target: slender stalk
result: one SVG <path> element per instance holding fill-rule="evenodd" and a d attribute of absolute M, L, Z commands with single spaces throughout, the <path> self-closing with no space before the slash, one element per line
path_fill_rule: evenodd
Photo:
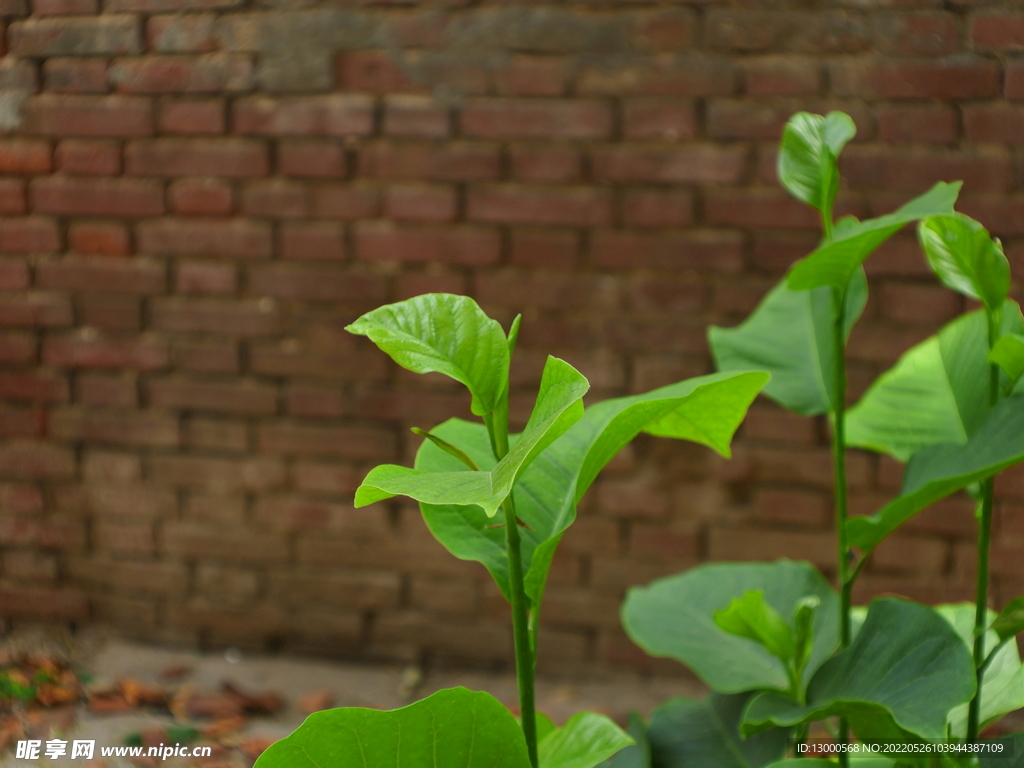
<path fill-rule="evenodd" d="M 843 291 L 835 290 L 833 294 L 834 308 L 834 365 L 835 375 L 833 397 L 833 438 L 835 523 L 837 532 L 838 548 L 837 580 L 841 590 L 840 631 L 841 645 L 844 649 L 850 644 L 851 624 L 850 618 L 852 583 L 849 570 L 850 552 L 847 530 L 848 506 L 846 468 L 845 417 L 845 403 L 847 384 L 845 360 L 845 295 Z M 839 720 L 838 743 L 844 744 L 849 742 L 849 727 L 845 718 Z M 839 752 L 840 765 L 847 768 L 849 764 L 848 752 Z"/>
<path fill-rule="evenodd" d="M 505 519 L 506 541 L 509 564 L 514 641 L 515 648 L 521 722 L 532 767 L 537 768 L 538 762 L 534 683 L 534 656 L 530 637 L 529 620 L 522 565 L 520 539 L 514 505 L 511 495 L 503 505 Z"/>
<path fill-rule="evenodd" d="M 967 733 L 967 741 L 972 743 L 977 741 L 980 733 L 981 705 L 981 690 L 986 668 L 985 639 L 988 623 L 988 595 L 992 513 L 994 504 L 994 476 L 983 481 L 981 486 L 982 496 L 978 526 L 976 588 L 976 607 L 973 654 L 976 671 L 977 690 L 969 706 Z M 995 365 L 990 365 L 989 390 L 990 404 L 994 406 L 999 401 L 999 368 Z M 989 314 L 989 349 L 994 345 L 998 334 L 996 319 Z"/>

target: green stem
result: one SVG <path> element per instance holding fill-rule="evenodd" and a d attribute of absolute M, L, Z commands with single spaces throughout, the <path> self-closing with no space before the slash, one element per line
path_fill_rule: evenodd
<path fill-rule="evenodd" d="M 852 582 L 849 571 L 850 553 L 847 530 L 848 507 L 846 467 L 845 416 L 845 403 L 847 384 L 845 361 L 845 296 L 843 291 L 835 290 L 833 294 L 834 308 L 834 319 L 833 334 L 835 375 L 833 397 L 833 439 L 835 520 L 838 542 L 838 559 L 837 578 L 841 591 L 840 632 L 842 649 L 849 646 L 851 630 L 851 604 Z M 839 719 L 838 743 L 845 744 L 849 739 L 849 727 L 846 719 Z M 849 764 L 848 752 L 839 752 L 840 765 L 846 768 Z"/>
<path fill-rule="evenodd" d="M 967 733 L 967 741 L 974 744 L 979 738 L 981 722 L 981 690 L 986 668 L 985 642 L 988 623 L 988 596 L 992 514 L 994 503 L 994 476 L 983 481 L 981 488 L 982 497 L 978 528 L 976 584 L 976 607 L 973 654 L 976 671 L 977 690 L 969 706 Z M 999 367 L 991 364 L 989 379 L 989 403 L 994 406 L 999 401 Z M 998 335 L 997 318 L 989 313 L 989 349 L 993 347 Z"/>
<path fill-rule="evenodd" d="M 531 765 L 537 768 L 538 762 L 534 683 L 534 656 L 529 625 L 529 614 L 522 567 L 520 537 L 513 500 L 510 495 L 503 505 L 505 521 L 507 552 L 509 561 L 514 640 L 520 707 L 520 717 Z"/>

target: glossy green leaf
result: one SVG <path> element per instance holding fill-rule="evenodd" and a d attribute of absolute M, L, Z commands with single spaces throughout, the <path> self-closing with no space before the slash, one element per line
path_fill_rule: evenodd
<path fill-rule="evenodd" d="M 794 114 L 788 122 L 784 130 L 777 160 L 778 176 L 784 187 L 796 198 L 822 211 L 830 211 L 838 189 L 838 171 L 836 167 L 836 159 L 845 145 L 856 134 L 856 128 L 851 118 L 843 113 L 834 111 L 825 116 L 801 112 Z"/>
<path fill-rule="evenodd" d="M 846 716 L 858 738 L 870 740 L 885 739 L 890 728 L 898 728 L 924 739 L 937 740 L 945 737 L 948 715 L 952 709 L 970 700 L 975 690 L 974 668 L 971 656 L 959 635 L 938 613 L 928 607 L 897 599 L 879 599 L 871 604 L 864 624 L 850 646 L 823 664 L 808 684 L 805 706 L 777 693 L 760 694 L 751 703 L 745 715 L 744 729 L 749 733 L 767 725 L 793 726 L 834 716 Z"/>
<path fill-rule="evenodd" d="M 1000 366 L 1008 378 L 1010 389 L 1019 382 L 1024 374 L 1024 334 L 1018 333 L 1009 333 L 999 338 L 989 354 L 989 361 Z"/>
<path fill-rule="evenodd" d="M 346 328 L 352 333 L 366 336 L 403 367 L 418 373 L 439 372 L 465 384 L 472 396 L 471 410 L 480 417 L 497 409 L 503 400 L 507 388 L 509 365 L 509 346 L 504 332 L 498 322 L 488 317 L 472 298 L 448 294 L 426 294 L 404 301 L 384 306 L 365 314 Z"/>
<path fill-rule="evenodd" d="M 847 414 L 847 444 L 889 454 L 902 461 L 924 448 L 943 443 L 965 443 L 984 423 L 991 410 L 988 387 L 990 365 L 987 360 L 988 326 L 984 311 L 979 310 L 957 318 L 938 333 L 906 352 L 894 367 L 878 378 L 863 397 Z M 1006 328 L 1013 328 L 1021 323 L 1019 307 L 1014 306 L 1004 314 Z"/>
<path fill-rule="evenodd" d="M 810 659 L 813 648 L 813 625 L 814 617 L 820 605 L 820 600 L 815 596 L 807 596 L 798 601 L 793 617 L 794 631 L 793 635 L 794 641 L 794 665 L 797 672 L 802 671 Z"/>
<path fill-rule="evenodd" d="M 679 432 L 727 453 L 729 439 L 746 414 L 746 410 L 768 377 L 759 371 L 710 375 L 681 382 L 646 394 L 608 400 L 588 408 L 582 418 L 544 452 L 521 475 L 513 496 L 518 516 L 530 527 L 520 530 L 527 594 L 539 606 L 549 566 L 562 534 L 575 519 L 576 506 L 601 469 L 646 426 L 669 423 L 677 426 Z M 425 504 L 420 506 L 430 531 L 455 557 L 481 562 L 488 568 L 504 595 L 509 596 L 508 568 L 503 531 L 477 507 Z M 462 449 L 484 471 L 495 465 L 484 426 L 455 419 L 438 426 L 431 432 Z M 426 472 L 458 471 L 462 464 L 427 441 L 418 449 L 416 468 Z"/>
<path fill-rule="evenodd" d="M 712 326 L 708 332 L 710 346 L 718 369 L 724 371 L 759 369 L 767 371 L 773 376 L 763 392 L 785 407 L 803 415 L 815 415 L 832 411 L 835 374 L 835 360 L 832 335 L 834 311 L 832 290 L 825 288 L 809 291 L 792 291 L 783 281 L 769 292 L 754 312 L 739 327 L 728 329 Z M 867 281 L 862 270 L 857 270 L 846 294 L 845 319 L 847 336 L 863 310 L 867 299 Z"/>
<path fill-rule="evenodd" d="M 490 471 L 430 471 L 393 465 L 382 465 L 372 470 L 357 490 L 355 496 L 355 506 L 360 507 L 398 495 L 405 495 L 427 504 L 478 505 L 491 518 L 511 492 L 518 477 L 539 453 L 583 416 L 582 398 L 589 387 L 586 379 L 566 362 L 550 356 L 545 367 L 536 404 L 525 430 L 506 455 Z M 452 443 L 440 434 L 437 438 Z"/>
<path fill-rule="evenodd" d="M 630 713 L 627 730 L 627 734 L 634 740 L 634 744 L 626 747 L 602 763 L 599 768 L 652 768 L 651 748 L 648 736 L 648 727 L 642 717 L 635 711 Z"/>
<path fill-rule="evenodd" d="M 1020 596 L 1010 601 L 1003 609 L 992 623 L 991 628 L 1001 640 L 1016 636 L 1024 630 L 1024 596 Z M 1020 706 L 1024 707 L 1024 702 Z"/>
<path fill-rule="evenodd" d="M 713 618 L 716 611 L 727 607 L 731 600 L 753 590 L 761 590 L 767 604 L 781 616 L 791 617 L 800 600 L 808 596 L 816 596 L 821 602 L 813 618 L 813 649 L 803 677 L 806 682 L 838 646 L 838 597 L 821 575 L 808 563 L 782 560 L 774 563 L 720 563 L 704 565 L 630 590 L 622 609 L 623 624 L 630 637 L 650 655 L 674 658 L 687 666 L 715 691 L 731 693 L 760 689 L 789 690 L 790 682 L 786 666 L 760 643 L 722 630 Z"/>
<path fill-rule="evenodd" d="M 258 768 L 422 768 L 435 765 L 450 768 L 530 768 L 524 736 L 516 720 L 503 705 L 487 693 L 455 688 L 440 691 L 423 700 L 400 709 L 388 711 L 359 708 L 340 708 L 311 714 L 295 732 L 270 746 L 257 761 Z"/>
<path fill-rule="evenodd" d="M 963 445 L 941 444 L 915 453 L 907 466 L 900 495 L 874 515 L 851 518 L 847 523 L 850 544 L 866 554 L 906 521 L 931 504 L 1024 460 L 1024 396 L 1016 395 L 1001 401 L 974 435 Z"/>
<path fill-rule="evenodd" d="M 994 240 L 980 223 L 959 212 L 927 217 L 920 224 L 918 230 L 919 239 L 929 264 L 944 285 L 969 297 L 981 300 L 991 312 L 1000 308 L 1007 297 L 1010 285 L 1010 269 L 1008 261 L 998 240 Z"/>
<path fill-rule="evenodd" d="M 788 729 L 773 728 L 745 739 L 739 734 L 739 723 L 751 694 L 725 695 L 713 693 L 702 700 L 694 700 L 684 697 L 676 697 L 659 706 L 652 715 L 648 735 L 651 745 L 652 765 L 658 768 L 759 768 L 780 759 L 786 752 L 789 736 Z"/>
<path fill-rule="evenodd" d="M 952 213 L 962 182 L 947 183 L 939 182 L 931 190 L 906 204 L 893 213 L 837 229 L 832 238 L 824 243 L 815 251 L 794 265 L 787 278 L 791 290 L 808 290 L 824 286 L 845 290 L 854 274 L 871 253 L 906 224 L 935 214 Z"/>
<path fill-rule="evenodd" d="M 983 728 L 1008 713 L 1024 707 L 1024 671 L 1016 644 L 1008 643 L 999 650 L 986 669 L 981 690 L 981 721 Z M 973 654 L 975 611 L 975 605 L 968 603 L 938 606 L 934 609 L 946 619 L 959 635 L 968 651 Z M 968 704 L 964 704 L 951 711 L 948 719 L 952 735 L 958 738 L 964 738 L 967 732 Z M 999 633 L 990 630 L 986 635 L 986 651 L 994 649 L 1000 641 Z M 990 610 L 990 618 L 996 615 Z"/>
<path fill-rule="evenodd" d="M 564 726 L 553 731 L 544 737 L 538 745 L 539 768 L 592 768 L 624 748 L 634 743 L 633 739 L 625 733 L 609 718 L 592 712 L 582 712 L 571 717 Z"/>
<path fill-rule="evenodd" d="M 749 590 L 741 596 L 733 599 L 726 608 L 716 611 L 713 615 L 716 625 L 728 633 L 755 641 L 764 646 L 771 654 L 784 661 L 790 661 L 795 656 L 794 630 L 778 612 L 767 603 L 761 590 Z"/>

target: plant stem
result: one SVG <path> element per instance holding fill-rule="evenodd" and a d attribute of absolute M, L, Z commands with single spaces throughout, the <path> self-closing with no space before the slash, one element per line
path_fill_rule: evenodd
<path fill-rule="evenodd" d="M 981 703 L 981 690 L 986 668 L 985 642 L 988 623 L 988 598 L 991 528 L 994 499 L 994 477 L 990 477 L 981 483 L 982 499 L 978 527 L 976 584 L 976 608 L 973 651 L 977 688 L 969 707 L 967 733 L 968 743 L 977 742 L 980 733 Z M 999 367 L 990 364 L 989 387 L 990 405 L 994 406 L 999 400 Z M 998 334 L 996 319 L 990 312 L 989 317 L 989 350 L 994 345 Z"/>
<path fill-rule="evenodd" d="M 841 591 L 840 627 L 841 647 L 846 649 L 850 642 L 850 618 L 852 583 L 849 572 L 850 556 L 847 529 L 848 508 L 846 468 L 845 417 L 845 403 L 847 384 L 845 360 L 845 292 L 836 289 L 833 293 L 834 309 L 834 369 L 835 373 L 832 410 L 833 414 L 833 439 L 835 520 L 838 543 L 838 557 L 837 578 Z M 849 725 L 843 717 L 839 722 L 838 742 L 843 745 L 849 741 Z M 839 752 L 840 765 L 847 768 L 849 764 L 848 752 Z"/>
<path fill-rule="evenodd" d="M 515 507 L 510 495 L 503 505 L 505 518 L 506 540 L 509 568 L 514 639 L 520 708 L 520 717 L 531 765 L 536 768 L 538 764 L 534 685 L 534 657 L 530 635 L 528 611 L 521 557 L 520 536 L 516 519 Z"/>

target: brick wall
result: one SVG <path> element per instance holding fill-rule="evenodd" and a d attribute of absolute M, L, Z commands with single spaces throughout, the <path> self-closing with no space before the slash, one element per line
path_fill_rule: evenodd
<path fill-rule="evenodd" d="M 815 215 L 782 193 L 774 181 L 774 145 L 792 111 L 846 109 L 860 129 L 844 160 L 843 213 L 880 214 L 939 179 L 965 179 L 962 207 L 1004 237 L 1018 276 L 1024 274 L 1024 12 L 988 0 L 653 0 L 382 2 L 293 0 L 101 0 L 0 0 L 0 410 L 0 610 L 9 624 L 38 619 L 108 622 L 135 636 L 180 642 L 325 652 L 364 658 L 431 658 L 488 664 L 509 656 L 507 610 L 481 567 L 453 560 L 431 540 L 414 509 L 400 505 L 352 511 L 351 492 L 369 465 L 410 459 L 417 441 L 407 429 L 467 413 L 467 399 L 443 380 L 408 375 L 342 327 L 368 308 L 428 291 L 469 292 L 505 323 L 520 309 L 525 317 L 515 367 L 514 418 L 524 418 L 545 352 L 562 355 L 589 376 L 596 398 L 644 390 L 710 370 L 704 327 L 738 322 L 790 262 L 815 243 Z M 793 417 L 765 403 L 754 407 L 730 463 L 691 445 L 640 439 L 598 481 L 554 563 L 541 665 L 648 664 L 618 629 L 617 608 L 624 588 L 708 559 L 802 557 L 831 568 L 829 456 L 822 423 Z M 908 232 L 872 260 L 873 299 L 850 344 L 854 390 L 963 307 L 956 296 L 935 286 Z M 934 601 L 970 594 L 973 521 L 966 503 L 944 502 L 879 549 L 861 581 L 862 596 L 887 590 Z M 1002 483 L 994 561 L 999 601 L 1024 588 L 1024 474 Z M 899 486 L 898 465 L 857 452 L 849 457 L 854 509 L 868 513 Z"/>

